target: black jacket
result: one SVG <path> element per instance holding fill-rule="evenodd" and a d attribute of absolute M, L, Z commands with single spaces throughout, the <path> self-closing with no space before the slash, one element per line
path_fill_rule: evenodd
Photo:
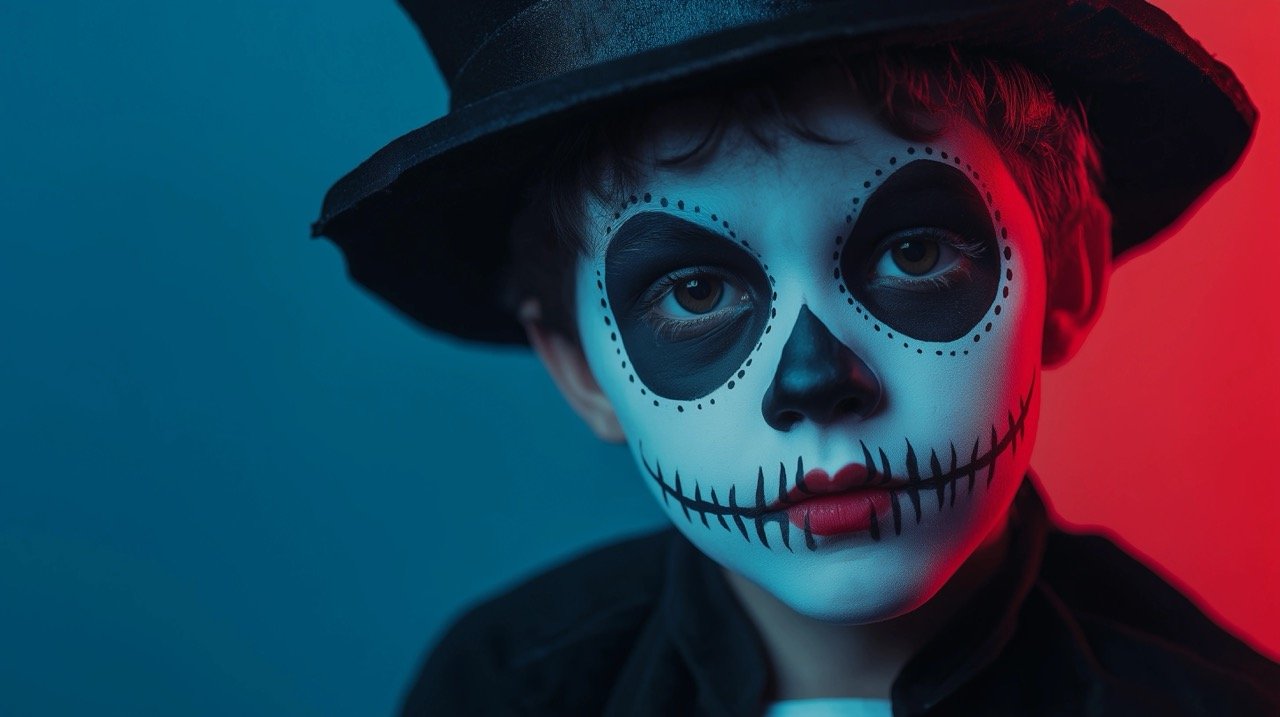
<path fill-rule="evenodd" d="M 1019 490 L 1012 548 L 1005 566 L 933 640 L 908 662 L 891 687 L 894 716 L 937 715 L 1280 715 L 1280 667 L 1216 626 L 1180 593 L 1102 536 L 1069 534 L 1053 528 L 1029 479 Z M 469 612 L 451 628 L 429 656 L 404 705 L 404 715 L 759 715 L 770 697 L 769 673 L 757 632 L 716 566 L 672 528 L 603 548 L 547 572 Z"/>

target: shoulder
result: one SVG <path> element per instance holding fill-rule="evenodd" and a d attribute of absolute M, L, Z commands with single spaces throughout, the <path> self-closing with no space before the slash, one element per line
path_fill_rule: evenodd
<path fill-rule="evenodd" d="M 1109 685 L 1158 695 L 1172 704 L 1195 707 L 1191 713 L 1271 714 L 1280 709 L 1280 666 L 1216 624 L 1186 595 L 1103 535 L 1051 530 L 1048 536 L 1040 583 L 1041 592 L 1072 618 L 1094 668 L 1104 673 Z"/>
<path fill-rule="evenodd" d="M 650 615 L 662 585 L 666 552 L 676 532 L 667 529 L 602 547 L 551 568 L 502 593 L 471 608 L 452 624 L 428 655 L 404 703 L 403 714 L 492 714 L 518 712 L 520 703 L 537 700 L 539 688 L 563 690 L 563 677 L 576 672 L 604 676 L 625 660 L 628 648 Z M 593 696 L 583 694 L 576 699 L 589 702 Z M 595 680 L 577 680 L 587 686 Z M 557 699 L 575 699 L 562 694 Z"/>

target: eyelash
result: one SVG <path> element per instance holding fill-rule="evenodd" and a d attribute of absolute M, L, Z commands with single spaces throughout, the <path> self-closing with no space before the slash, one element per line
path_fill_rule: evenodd
<path fill-rule="evenodd" d="M 987 252 L 987 246 L 980 242 L 968 241 L 955 232 L 935 227 L 921 227 L 895 232 L 883 241 L 871 260 L 869 273 L 872 273 L 883 257 L 891 251 L 895 242 L 910 238 L 925 238 L 952 249 L 959 255 L 959 260 L 953 266 L 942 273 L 918 279 L 911 279 L 894 276 L 873 276 L 871 280 L 872 284 L 888 285 L 909 290 L 941 291 L 951 287 L 954 281 L 962 276 L 969 276 L 973 261 L 982 257 Z"/>
<path fill-rule="evenodd" d="M 750 304 L 742 301 L 734 302 L 729 306 L 695 318 L 674 318 L 662 315 L 657 307 L 680 282 L 697 275 L 711 275 L 723 282 L 728 290 L 738 284 L 721 271 L 710 267 L 689 267 L 666 274 L 647 289 L 640 299 L 642 313 L 657 335 L 667 341 L 677 341 L 706 333 L 710 329 L 727 322 L 750 310 Z"/>

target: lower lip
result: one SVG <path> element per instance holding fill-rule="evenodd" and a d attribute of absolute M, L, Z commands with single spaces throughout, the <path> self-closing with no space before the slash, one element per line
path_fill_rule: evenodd
<path fill-rule="evenodd" d="M 892 498 L 889 490 L 883 488 L 875 489 L 862 488 L 834 494 L 813 497 L 789 507 L 787 511 L 790 523 L 797 528 L 804 528 L 807 516 L 810 531 L 815 535 L 830 536 L 866 531 L 871 529 L 873 512 L 877 517 L 877 522 L 884 524 L 884 517 L 890 509 Z"/>

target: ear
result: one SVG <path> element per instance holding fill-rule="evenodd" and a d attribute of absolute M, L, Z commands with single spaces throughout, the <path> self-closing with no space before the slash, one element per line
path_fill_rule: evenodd
<path fill-rule="evenodd" d="M 545 366 L 554 382 L 575 412 L 583 419 L 597 436 L 606 442 L 623 443 L 625 438 L 612 405 L 595 380 L 579 345 L 542 323 L 540 306 L 536 300 L 526 299 L 519 307 L 519 318 L 525 329 L 530 344 Z"/>
<path fill-rule="evenodd" d="M 1042 349 L 1042 363 L 1047 369 L 1062 365 L 1075 354 L 1100 315 L 1111 270 L 1110 214 L 1098 207 L 1091 207 L 1081 212 L 1069 226 L 1074 235 L 1060 239 L 1063 245 L 1048 270 L 1046 278 L 1047 297 Z"/>

